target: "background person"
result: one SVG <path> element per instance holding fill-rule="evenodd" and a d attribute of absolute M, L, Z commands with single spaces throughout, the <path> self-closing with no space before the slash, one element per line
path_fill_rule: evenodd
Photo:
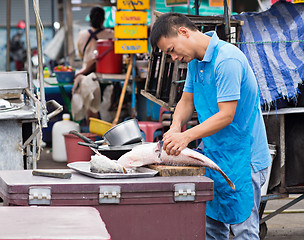
<path fill-rule="evenodd" d="M 214 200 L 207 202 L 206 239 L 229 239 L 229 229 L 230 227 L 235 239 L 259 239 L 259 216 L 258 211 L 260 202 L 261 188 L 265 181 L 267 173 L 267 168 L 271 162 L 265 128 L 260 107 L 257 82 L 253 72 L 244 54 L 236 47 L 219 39 L 216 32 L 201 33 L 188 18 L 181 14 L 175 13 L 168 13 L 160 16 L 153 25 L 151 36 L 151 43 L 153 47 L 158 47 L 164 52 L 171 55 L 172 59 L 188 63 L 187 76 L 183 94 L 176 107 L 169 131 L 164 134 L 164 150 L 170 155 L 178 155 L 191 141 L 202 138 L 204 146 L 204 154 L 217 163 L 237 187 L 235 191 L 230 188 L 222 177 L 215 171 L 206 168 L 206 176 L 214 180 Z M 181 128 L 191 117 L 195 109 L 197 112 L 200 124 L 181 133 Z"/>
<path fill-rule="evenodd" d="M 114 39 L 114 31 L 111 29 L 104 29 L 103 25 L 105 18 L 105 12 L 103 8 L 99 7 L 93 7 L 90 12 L 90 23 L 91 27 L 87 30 L 83 30 L 79 32 L 77 40 L 77 45 L 78 53 L 80 57 L 83 61 L 83 65 L 81 69 L 78 74 L 82 74 L 86 75 L 90 73 L 95 71 L 95 56 L 94 52 L 96 49 L 96 44 L 98 39 Z"/>
<path fill-rule="evenodd" d="M 99 7 L 93 7 L 90 12 L 90 23 L 91 27 L 87 30 L 83 30 L 79 32 L 77 40 L 77 46 L 79 55 L 83 61 L 82 69 L 75 75 L 74 84 L 72 91 L 72 114 L 74 120 L 81 120 L 84 118 L 88 119 L 89 117 L 93 117 L 97 118 L 100 117 L 98 113 L 100 109 L 101 99 L 101 90 L 98 81 L 94 81 L 96 78 L 95 71 L 96 67 L 96 63 L 94 51 L 96 50 L 97 39 L 110 39 L 114 38 L 114 31 L 111 29 L 105 29 L 103 25 L 105 18 L 105 12 L 103 8 Z"/>

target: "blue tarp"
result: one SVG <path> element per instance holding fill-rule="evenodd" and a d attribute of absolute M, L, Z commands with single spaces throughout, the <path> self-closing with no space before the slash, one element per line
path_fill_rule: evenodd
<path fill-rule="evenodd" d="M 268 104 L 268 105 L 275 104 L 277 99 L 285 98 L 294 100 L 298 94 L 298 88 L 304 79 L 304 4 L 294 4 L 286 2 L 276 2 L 269 10 L 258 13 L 245 13 L 233 16 L 234 18 L 244 21 L 241 31 L 239 42 L 241 41 L 240 48 L 247 57 L 252 68 L 257 78 L 260 91 L 260 97 L 261 105 Z"/>

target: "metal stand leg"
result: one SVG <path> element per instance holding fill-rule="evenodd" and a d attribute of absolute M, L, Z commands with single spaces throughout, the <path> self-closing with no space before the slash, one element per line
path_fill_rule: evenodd
<path fill-rule="evenodd" d="M 304 199 L 304 194 L 295 199 L 278 209 L 272 213 L 268 215 L 260 220 L 260 224 L 264 223 L 265 222 L 270 219 L 276 215 L 280 213 L 286 209 L 292 206 L 303 199 Z"/>

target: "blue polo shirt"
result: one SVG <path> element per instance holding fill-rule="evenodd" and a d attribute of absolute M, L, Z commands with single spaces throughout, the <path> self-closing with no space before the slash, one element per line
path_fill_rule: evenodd
<path fill-rule="evenodd" d="M 226 44 L 219 49 L 219 50 L 213 71 L 215 71 L 215 81 L 217 89 L 217 102 L 233 101 L 236 100 L 238 101 L 235 115 L 233 121 L 241 127 L 241 128 L 246 129 L 254 107 L 258 92 L 258 88 L 257 81 L 245 55 L 241 51 L 239 48 L 231 44 Z M 265 127 L 261 111 L 260 104 L 252 130 L 251 137 L 251 163 L 255 172 L 263 169 L 269 166 L 272 160 L 269 151 Z M 183 91 L 193 93 L 193 81 L 198 81 L 202 84 L 208 84 L 209 80 L 203 78 L 205 69 L 210 66 L 209 62 L 211 62 L 214 51 L 218 46 L 220 40 L 215 32 L 211 31 L 204 34 L 211 36 L 211 39 L 203 59 L 202 61 L 195 59 L 188 64 L 187 76 L 185 85 Z M 194 65 L 198 66 L 197 70 Z"/>

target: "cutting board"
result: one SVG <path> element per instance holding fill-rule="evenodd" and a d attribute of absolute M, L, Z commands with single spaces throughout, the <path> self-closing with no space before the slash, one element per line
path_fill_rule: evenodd
<path fill-rule="evenodd" d="M 159 172 L 158 175 L 161 176 L 165 177 L 170 176 L 203 176 L 205 173 L 205 168 L 203 167 L 185 166 L 175 166 L 157 165 L 149 165 L 148 167 L 152 169 L 156 170 Z"/>

